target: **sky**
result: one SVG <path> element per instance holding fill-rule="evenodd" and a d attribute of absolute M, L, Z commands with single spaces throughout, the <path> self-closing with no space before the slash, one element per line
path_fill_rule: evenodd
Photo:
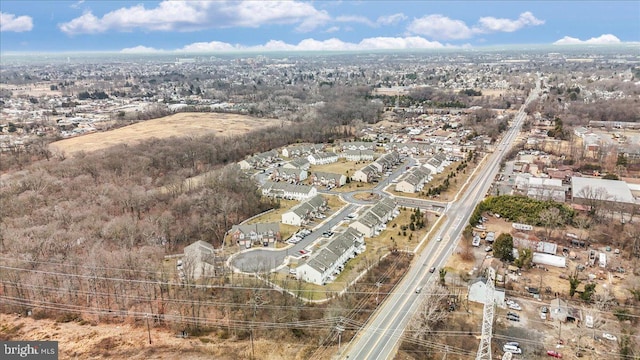
<path fill-rule="evenodd" d="M 70 1 L 0 0 L 0 52 L 93 52 L 100 51 L 134 53 L 139 52 L 166 52 L 311 51 L 465 48 L 511 45 L 544 44 L 550 45 L 640 43 L 640 1 L 428 1 L 424 0 L 372 1 L 345 0 L 341 1 L 224 1 L 154 1 L 82 0 Z"/>

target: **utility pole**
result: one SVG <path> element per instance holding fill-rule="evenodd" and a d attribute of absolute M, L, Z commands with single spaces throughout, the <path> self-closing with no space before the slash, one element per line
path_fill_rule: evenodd
<path fill-rule="evenodd" d="M 343 325 L 342 326 L 343 319 L 341 316 L 340 319 L 337 325 L 336 326 L 336 330 L 338 333 L 338 341 L 339 339 L 338 346 L 338 352 L 341 348 L 341 336 L 343 331 L 344 333 L 345 329 Z"/>
<path fill-rule="evenodd" d="M 379 290 L 381 286 L 381 282 L 376 282 L 377 291 L 376 296 L 376 304 L 380 303 L 379 302 Z"/>
<path fill-rule="evenodd" d="M 147 328 L 148 332 L 148 336 L 149 344 L 152 344 L 152 342 L 150 334 L 149 318 L 149 314 L 145 314 Z"/>

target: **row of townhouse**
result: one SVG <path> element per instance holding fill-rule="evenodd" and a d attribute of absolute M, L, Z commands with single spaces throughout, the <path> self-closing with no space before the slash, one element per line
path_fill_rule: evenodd
<path fill-rule="evenodd" d="M 313 172 L 310 178 L 312 185 L 326 187 L 331 188 L 345 186 L 347 178 L 345 175 L 335 173 L 323 172 Z"/>
<path fill-rule="evenodd" d="M 377 144 L 374 142 L 359 142 L 356 141 L 352 142 L 344 142 L 340 144 L 340 148 L 341 147 L 343 151 L 352 150 L 362 150 L 360 151 L 368 150 L 375 151 Z"/>
<path fill-rule="evenodd" d="M 316 153 L 308 155 L 307 159 L 311 165 L 322 165 L 327 164 L 334 163 L 338 161 L 338 156 L 336 153 L 332 152 L 319 152 L 321 153 Z"/>
<path fill-rule="evenodd" d="M 432 156 L 423 166 L 430 170 L 433 174 L 438 174 L 443 172 L 445 168 L 451 164 L 451 162 L 444 153 L 439 153 Z"/>
<path fill-rule="evenodd" d="M 279 223 L 274 222 L 272 223 L 264 223 L 248 224 L 234 225 L 229 232 L 232 240 L 239 246 L 248 248 L 256 244 L 260 244 L 264 246 L 272 245 L 281 240 L 281 236 Z"/>
<path fill-rule="evenodd" d="M 414 168 L 407 172 L 395 186 L 395 191 L 407 193 L 414 193 L 419 192 L 423 189 L 424 185 L 429 182 L 432 178 L 430 170 L 423 166 L 419 166 Z"/>
<path fill-rule="evenodd" d="M 327 200 L 321 195 L 317 195 L 312 198 L 293 207 L 289 210 L 281 215 L 282 223 L 297 226 L 301 226 L 307 223 L 312 219 L 323 213 L 327 207 Z"/>
<path fill-rule="evenodd" d="M 307 171 L 299 168 L 293 168 L 279 167 L 274 169 L 272 174 L 270 175 L 270 179 L 276 181 L 284 181 L 290 183 L 296 184 L 301 182 L 307 179 L 308 175 Z"/>
<path fill-rule="evenodd" d="M 384 144 L 385 150 L 390 151 L 396 151 L 399 153 L 407 155 L 429 155 L 435 153 L 438 148 L 434 145 L 426 143 L 411 142 L 403 143 L 393 143 L 388 143 Z"/>
<path fill-rule="evenodd" d="M 297 157 L 286 163 L 282 166 L 283 168 L 292 169 L 296 169 L 309 170 L 310 166 L 310 164 L 309 160 L 305 157 Z"/>
<path fill-rule="evenodd" d="M 309 155 L 314 153 L 321 152 L 324 148 L 324 144 L 305 144 L 303 145 L 294 145 L 283 148 L 281 152 L 283 156 L 288 158 L 299 157 L 305 157 Z"/>
<path fill-rule="evenodd" d="M 373 161 L 376 157 L 375 151 L 371 150 L 345 150 L 338 155 L 343 158 L 344 158 L 348 161 Z"/>
<path fill-rule="evenodd" d="M 296 269 L 296 277 L 301 280 L 319 285 L 324 285 L 328 282 L 335 280 L 335 276 L 339 274 L 344 268 L 345 263 L 365 250 L 364 237 L 355 230 L 351 228 L 347 228 L 344 232 L 331 239 L 330 242 L 309 256 L 307 260 L 300 264 Z"/>
<path fill-rule="evenodd" d="M 290 183 L 266 181 L 264 185 L 262 185 L 262 195 L 271 197 L 289 199 L 300 201 L 309 199 L 317 195 L 317 189 L 312 186 L 289 184 Z"/>
<path fill-rule="evenodd" d="M 245 170 L 262 167 L 280 160 L 278 156 L 278 152 L 275 150 L 271 150 L 266 152 L 260 153 L 246 158 L 238 163 L 241 169 Z"/>
<path fill-rule="evenodd" d="M 386 197 L 361 215 L 353 222 L 348 226 L 361 233 L 366 237 L 373 237 L 378 235 L 380 231 L 385 230 L 387 222 L 399 214 L 397 210 L 397 203 L 391 198 Z"/>
<path fill-rule="evenodd" d="M 354 181 L 365 182 L 372 182 L 380 177 L 380 174 L 391 169 L 400 162 L 400 157 L 398 153 L 394 151 L 383 155 L 376 160 L 372 163 L 367 165 L 360 169 L 355 172 L 352 178 Z"/>

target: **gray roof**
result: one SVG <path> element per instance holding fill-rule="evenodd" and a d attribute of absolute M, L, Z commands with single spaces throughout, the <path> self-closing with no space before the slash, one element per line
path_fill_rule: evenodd
<path fill-rule="evenodd" d="M 624 181 L 614 180 L 609 180 L 598 178 L 572 177 L 572 198 L 585 199 L 620 202 L 623 203 L 636 204 L 636 201 L 628 185 Z"/>
<path fill-rule="evenodd" d="M 299 157 L 290 161 L 290 162 L 288 163 L 297 168 L 306 167 L 304 166 L 309 166 L 310 164 L 307 158 Z"/>
<path fill-rule="evenodd" d="M 314 175 L 318 178 L 333 179 L 337 181 L 341 180 L 340 179 L 343 175 L 341 174 L 325 172 L 313 172 Z"/>
<path fill-rule="evenodd" d="M 232 232 L 239 231 L 245 234 L 252 233 L 250 232 L 255 232 L 259 234 L 262 234 L 270 232 L 276 233 L 280 231 L 279 223 L 275 222 L 270 223 L 263 223 L 249 224 L 233 225 L 231 231 Z"/>

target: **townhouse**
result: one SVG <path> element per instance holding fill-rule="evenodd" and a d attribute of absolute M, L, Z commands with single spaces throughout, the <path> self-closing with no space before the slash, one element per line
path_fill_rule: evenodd
<path fill-rule="evenodd" d="M 376 143 L 374 142 L 357 142 L 353 141 L 355 142 L 343 142 L 341 145 L 343 151 L 350 150 L 369 150 L 374 151 L 376 147 Z"/>
<path fill-rule="evenodd" d="M 356 181 L 370 183 L 374 180 L 379 178 L 379 172 L 377 167 L 372 164 L 369 164 L 356 171 L 352 177 L 353 180 Z"/>
<path fill-rule="evenodd" d="M 396 201 L 385 197 L 379 202 L 377 204 L 370 208 L 361 215 L 353 222 L 348 226 L 360 232 L 366 237 L 373 237 L 378 235 L 380 231 L 386 228 L 386 223 L 398 214 Z"/>
<path fill-rule="evenodd" d="M 354 229 L 348 228 L 342 233 L 331 239 L 329 243 L 310 255 L 308 259 L 300 264 L 296 269 L 296 277 L 301 280 L 319 285 L 324 285 L 328 282 L 335 280 L 335 276 L 339 274 L 343 269 L 347 261 L 353 258 L 365 250 L 364 237 Z"/>
<path fill-rule="evenodd" d="M 317 195 L 317 189 L 312 186 L 289 184 L 290 183 L 266 181 L 262 187 L 262 195 L 271 197 L 302 201 L 309 199 Z"/>
<path fill-rule="evenodd" d="M 297 157 L 305 157 L 309 155 L 314 153 L 321 152 L 324 148 L 324 144 L 307 144 L 305 145 L 294 145 L 283 148 L 281 152 L 283 156 L 288 158 Z"/>
<path fill-rule="evenodd" d="M 310 199 L 293 207 L 288 211 L 282 214 L 281 218 L 282 223 L 297 226 L 302 226 L 312 219 L 323 213 L 326 209 L 327 205 L 327 200 L 321 195 L 316 195 Z"/>
<path fill-rule="evenodd" d="M 393 151 L 383 155 L 371 164 L 376 167 L 377 171 L 380 173 L 389 170 L 400 162 L 400 155 L 395 151 Z"/>
<path fill-rule="evenodd" d="M 375 151 L 371 150 L 347 150 L 340 153 L 340 157 L 342 157 L 349 161 L 372 161 L 375 159 L 376 155 Z"/>
<path fill-rule="evenodd" d="M 229 232 L 232 240 L 239 246 L 248 248 L 256 244 L 261 244 L 264 246 L 272 245 L 281 240 L 281 235 L 279 225 L 279 223 L 274 222 L 272 223 L 264 223 L 248 224 L 234 225 Z"/>
<path fill-rule="evenodd" d="M 330 152 L 320 152 L 322 153 L 318 153 L 310 154 L 307 158 L 308 160 L 311 165 L 322 165 L 327 164 L 334 163 L 338 161 L 338 156 L 336 153 Z"/>
<path fill-rule="evenodd" d="M 279 167 L 274 169 L 272 174 L 271 174 L 270 178 L 275 181 L 284 181 L 290 183 L 296 184 L 301 182 L 307 179 L 308 175 L 307 171 L 302 169 L 296 168 L 292 169 L 290 168 Z"/>
<path fill-rule="evenodd" d="M 433 173 L 436 174 L 442 173 L 446 167 L 450 165 L 451 163 L 447 158 L 445 154 L 441 153 L 437 153 L 423 165 Z"/>
<path fill-rule="evenodd" d="M 284 168 L 291 169 L 296 169 L 309 170 L 310 166 L 309 160 L 305 157 L 297 157 L 283 165 L 282 167 Z"/>
<path fill-rule="evenodd" d="M 331 188 L 344 186 L 346 183 L 346 176 L 341 174 L 325 172 L 312 172 L 310 178 L 312 185 L 319 186 L 327 187 Z"/>
<path fill-rule="evenodd" d="M 419 192 L 424 188 L 424 184 L 428 183 L 431 179 L 431 171 L 425 167 L 419 166 L 412 169 L 405 174 L 400 181 L 399 180 L 395 187 L 395 191 L 407 193 L 414 193 Z"/>
<path fill-rule="evenodd" d="M 278 153 L 276 150 L 272 150 L 251 156 L 250 156 L 239 162 L 238 163 L 241 169 L 245 170 L 262 167 L 269 164 L 279 160 Z"/>

